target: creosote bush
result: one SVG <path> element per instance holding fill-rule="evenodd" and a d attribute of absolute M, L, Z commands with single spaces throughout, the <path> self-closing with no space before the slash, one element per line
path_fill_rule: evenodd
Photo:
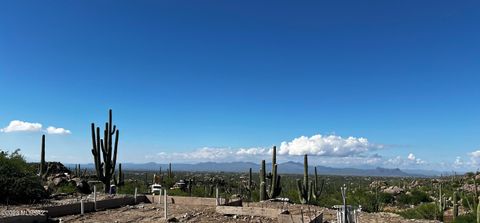
<path fill-rule="evenodd" d="M 427 204 L 422 204 L 413 208 L 400 212 L 398 214 L 407 219 L 426 219 L 433 220 L 437 218 L 436 214 L 435 209 L 439 207 L 433 203 L 429 203 Z"/>
<path fill-rule="evenodd" d="M 41 183 L 41 179 L 35 173 L 36 170 L 27 164 L 23 156 L 17 150 L 10 154 L 7 152 L 0 150 L 0 203 L 6 204 L 7 203 L 13 204 L 22 203 L 32 203 L 48 197 L 48 194 L 43 187 Z"/>

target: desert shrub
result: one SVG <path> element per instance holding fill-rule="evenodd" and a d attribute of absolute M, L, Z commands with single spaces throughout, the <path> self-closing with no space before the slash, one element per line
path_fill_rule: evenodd
<path fill-rule="evenodd" d="M 378 196 L 379 202 L 385 204 L 393 204 L 395 200 L 395 197 L 391 194 L 385 193 L 381 192 L 383 193 L 379 193 Z"/>
<path fill-rule="evenodd" d="M 8 152 L 0 151 L 0 203 L 28 203 L 37 201 L 48 197 L 48 195 L 41 183 L 41 179 L 36 175 L 34 170 L 27 164 L 23 156 L 17 150 L 10 154 Z"/>
<path fill-rule="evenodd" d="M 422 204 L 413 208 L 402 211 L 398 213 L 400 215 L 405 218 L 410 219 L 426 219 L 433 220 L 437 218 L 436 210 L 437 206 L 433 203 L 430 203 L 426 204 Z"/>
<path fill-rule="evenodd" d="M 427 193 L 418 190 L 414 190 L 409 194 L 401 194 L 396 197 L 396 199 L 399 204 L 403 204 L 416 205 L 422 203 L 431 202 L 431 200 Z"/>
<path fill-rule="evenodd" d="M 476 222 L 476 218 L 475 214 L 471 213 L 465 215 L 461 215 L 459 216 L 455 219 L 454 223 L 467 223 Z"/>
<path fill-rule="evenodd" d="M 348 194 L 350 195 L 349 200 L 350 200 L 352 205 L 357 206 L 361 205 L 362 207 L 362 211 L 371 212 L 375 212 L 379 210 L 379 203 L 376 199 L 378 198 L 372 193 L 367 191 L 359 190 L 358 190 L 354 192 L 356 193 Z"/>
<path fill-rule="evenodd" d="M 410 204 L 410 202 L 411 200 L 409 195 L 405 194 L 400 194 L 396 196 L 396 200 L 398 204 Z"/>
<path fill-rule="evenodd" d="M 56 186 L 55 192 L 58 193 L 73 193 L 77 191 L 76 189 L 76 185 L 68 182 L 64 182 L 66 183 L 63 183 L 57 187 Z"/>
<path fill-rule="evenodd" d="M 470 210 L 470 206 L 471 207 L 475 209 L 476 208 L 472 206 L 475 204 L 475 200 L 474 196 L 464 195 L 462 197 L 462 206 L 469 210 Z"/>
<path fill-rule="evenodd" d="M 189 196 L 189 193 L 180 189 L 171 189 L 170 191 L 169 189 L 167 193 L 172 196 Z"/>
<path fill-rule="evenodd" d="M 137 188 L 137 193 L 145 193 L 149 192 L 147 187 L 145 186 L 144 182 L 134 181 L 125 181 L 124 185 L 117 188 L 117 193 L 120 194 L 129 194 L 134 195 L 135 191 L 135 188 Z"/>
<path fill-rule="evenodd" d="M 411 192 L 410 199 L 410 204 L 412 204 L 416 205 L 421 203 L 430 202 L 431 202 L 431 200 L 429 196 L 424 192 L 418 190 L 414 190 Z"/>

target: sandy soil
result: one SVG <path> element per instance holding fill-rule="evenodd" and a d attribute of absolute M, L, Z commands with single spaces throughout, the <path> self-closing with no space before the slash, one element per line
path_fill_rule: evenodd
<path fill-rule="evenodd" d="M 140 205 L 130 206 L 93 213 L 88 213 L 83 216 L 75 215 L 62 217 L 62 222 L 165 222 L 163 208 L 157 204 L 138 204 Z M 226 216 L 215 213 L 215 207 L 207 206 L 194 206 L 170 204 L 169 209 L 168 218 L 174 218 L 181 222 L 236 222 L 274 223 L 278 221 L 275 219 L 250 216 Z M 286 207 L 291 213 L 296 214 L 302 212 L 305 214 L 319 212 L 324 212 L 324 221 L 331 222 L 336 222 L 335 210 L 304 205 L 298 205 L 275 203 L 277 204 L 251 203 L 247 206 L 259 206 L 272 208 L 275 207 Z M 374 223 L 412 223 L 417 222 L 428 223 L 437 221 L 415 220 L 404 219 L 396 214 L 388 213 L 361 213 L 359 217 L 359 222 Z"/>

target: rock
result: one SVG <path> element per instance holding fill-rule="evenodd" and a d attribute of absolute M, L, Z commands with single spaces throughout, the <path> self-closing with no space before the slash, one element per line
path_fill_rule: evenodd
<path fill-rule="evenodd" d="M 54 186 L 58 186 L 69 181 L 67 181 L 67 178 L 63 177 L 56 177 L 58 178 L 54 178 L 52 182 L 53 182 Z"/>
<path fill-rule="evenodd" d="M 168 219 L 167 222 L 178 222 L 178 219 L 174 217 L 172 217 Z"/>
<path fill-rule="evenodd" d="M 87 181 L 79 178 L 75 178 L 71 180 L 76 183 L 75 184 L 77 191 L 84 194 L 88 194 L 92 193 L 92 191 Z"/>
<path fill-rule="evenodd" d="M 47 168 L 48 170 L 48 175 L 59 174 L 70 175 L 71 173 L 72 172 L 61 163 L 59 162 L 48 162 Z"/>
<path fill-rule="evenodd" d="M 370 183 L 369 187 L 372 188 L 380 187 L 381 188 L 385 188 L 387 187 L 387 183 L 386 181 L 382 181 L 376 180 L 378 181 L 372 181 L 374 182 Z"/>
<path fill-rule="evenodd" d="M 391 186 L 383 190 L 384 193 L 392 194 L 393 195 L 397 195 L 404 192 L 405 191 L 401 188 L 397 186 Z"/>

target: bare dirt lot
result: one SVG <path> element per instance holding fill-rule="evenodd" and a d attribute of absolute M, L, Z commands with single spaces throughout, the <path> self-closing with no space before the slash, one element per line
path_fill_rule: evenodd
<path fill-rule="evenodd" d="M 163 206 L 156 204 L 140 204 L 133 206 L 128 206 L 120 208 L 85 214 L 84 216 L 76 215 L 62 217 L 62 222 L 167 222 L 164 218 Z M 211 206 L 199 206 L 170 204 L 168 210 L 168 218 L 174 218 L 180 222 L 241 222 L 270 223 L 277 222 L 277 219 L 254 216 L 226 216 L 215 212 L 215 207 Z M 361 213 L 358 221 L 368 223 L 407 223 L 420 222 L 424 223 L 437 221 L 417 220 L 409 220 L 392 213 Z M 302 209 L 305 214 L 309 213 L 324 212 L 324 221 L 329 222 L 336 222 L 335 210 L 327 209 L 318 207 L 303 205 L 293 205 L 289 204 L 287 208 L 294 214 L 300 213 Z M 251 203 L 249 206 L 273 207 L 286 206 L 283 204 L 273 204 Z"/>

